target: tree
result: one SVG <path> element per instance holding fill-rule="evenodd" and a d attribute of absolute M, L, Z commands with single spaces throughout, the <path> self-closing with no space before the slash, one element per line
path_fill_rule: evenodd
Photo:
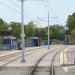
<path fill-rule="evenodd" d="M 63 26 L 56 24 L 58 25 L 50 25 L 50 38 L 53 39 L 63 40 L 64 39 L 64 35 L 65 31 L 64 33 L 65 30 Z M 48 27 L 46 27 L 46 33 L 48 33 Z"/>
<path fill-rule="evenodd" d="M 40 35 L 43 36 L 47 35 L 45 28 L 40 28 Z"/>
<path fill-rule="evenodd" d="M 5 21 L 0 18 L 0 31 L 8 30 L 8 25 Z"/>
<path fill-rule="evenodd" d="M 35 31 L 35 26 L 33 22 L 29 22 L 26 26 L 25 24 L 25 33 L 26 37 L 30 37 L 34 35 Z"/>
<path fill-rule="evenodd" d="M 40 28 L 35 27 L 34 32 L 34 36 L 40 36 Z"/>
<path fill-rule="evenodd" d="M 9 22 L 9 27 L 13 28 L 12 29 L 11 32 L 13 37 L 14 35 L 16 38 L 20 38 L 21 28 L 21 24 L 17 22 L 11 22 L 10 24 Z"/>
<path fill-rule="evenodd" d="M 68 29 L 70 35 L 71 33 L 71 32 L 74 28 L 75 30 L 75 13 L 73 13 L 73 14 L 68 16 L 67 23 L 67 25 Z"/>
<path fill-rule="evenodd" d="M 71 35 L 74 39 L 75 37 L 75 30 L 74 28 L 71 32 Z"/>

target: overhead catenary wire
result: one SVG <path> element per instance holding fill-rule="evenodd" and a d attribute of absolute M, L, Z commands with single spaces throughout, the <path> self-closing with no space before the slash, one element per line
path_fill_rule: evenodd
<path fill-rule="evenodd" d="M 49 1 L 47 0 L 44 1 L 42 0 L 42 3 L 44 7 L 45 7 L 47 11 L 51 11 L 52 9 L 52 13 L 58 18 L 59 18 L 56 14 L 51 5 Z"/>
<path fill-rule="evenodd" d="M 54 14 L 58 19 L 59 20 L 63 21 L 62 20 L 57 14 L 56 14 L 49 1 L 47 0 L 46 0 L 47 6 L 48 4 L 49 9 L 51 9 Z"/>
<path fill-rule="evenodd" d="M 43 0 L 41 1 L 43 5 L 46 9 L 47 11 L 51 12 L 52 10 L 52 14 L 55 14 L 52 16 L 56 16 L 54 17 L 52 18 L 55 18 L 56 21 L 62 20 L 59 18 L 60 17 L 56 15 L 56 14 L 49 1 L 47 0 L 43 1 L 45 0 Z"/>
<path fill-rule="evenodd" d="M 55 12 L 50 3 L 48 0 L 44 1 L 46 2 L 49 8 L 49 11 L 51 9 L 55 16 L 57 16 Z"/>
<path fill-rule="evenodd" d="M 16 9 L 9 6 L 7 4 L 0 2 L 0 5 L 7 7 L 9 9 L 19 14 L 22 12 L 17 10 Z M 21 8 L 13 0 L 8 0 L 19 9 Z M 31 14 L 30 12 L 24 11 L 27 12 L 30 16 L 27 15 L 25 15 L 25 17 L 30 18 L 30 16 L 34 16 L 35 18 L 38 18 Z M 40 21 L 45 21 L 45 20 L 43 20 L 42 17 Z M 33 20 L 34 18 L 32 18 Z M 31 15 L 30 14 L 31 14 Z"/>
<path fill-rule="evenodd" d="M 36 18 L 36 16 L 29 12 L 25 10 L 24 9 L 25 12 L 24 13 L 29 15 L 26 16 Z M 15 4 L 15 8 L 16 6 L 19 10 L 20 8 L 13 0 L 9 0 L 9 2 L 11 2 L 14 6 Z"/>
<path fill-rule="evenodd" d="M 7 4 L 4 4 L 4 3 L 0 2 L 0 5 L 4 6 L 5 7 L 17 13 L 17 14 L 20 14 L 21 13 L 21 11 L 16 10 L 15 8 L 13 8 L 7 5 Z M 30 18 L 29 16 L 25 15 L 27 18 Z M 19 8 L 15 3 L 13 2 L 15 4 L 15 6 Z M 11 1 L 12 2 L 12 1 Z"/>
<path fill-rule="evenodd" d="M 18 13 L 19 15 L 21 12 L 21 11 L 16 9 L 16 8 L 11 7 L 8 5 L 2 2 L 0 2 L 0 6 L 1 5 L 5 7 L 6 7 L 14 12 Z M 23 13 L 25 13 L 29 14 L 24 16 L 27 17 L 29 20 L 30 18 L 34 20 L 34 19 L 38 18 L 36 17 L 31 13 L 26 11 Z M 11 3 L 19 9 L 21 8 L 12 0 L 9 0 Z M 46 20 L 41 18 L 40 17 L 40 21 L 45 21 L 46 23 Z M 44 7 L 45 5 L 46 9 L 48 9 L 48 5 L 47 7 L 44 1 Z M 42 1 L 44 0 L 40 0 Z"/>
<path fill-rule="evenodd" d="M 20 7 L 12 0 L 7 0 L 18 8 L 20 9 L 22 7 Z"/>
<path fill-rule="evenodd" d="M 9 9 L 19 14 L 21 12 L 17 10 L 11 7 L 10 7 L 7 5 L 1 2 L 0 1 L 0 5 L 1 5 L 8 8 Z"/>
<path fill-rule="evenodd" d="M 41 0 L 42 3 L 46 10 L 48 11 L 49 9 L 43 0 Z"/>
<path fill-rule="evenodd" d="M 17 10 L 16 9 L 11 7 L 4 3 L 0 2 L 0 6 L 1 5 L 13 11 L 13 12 L 17 12 L 15 13 L 20 14 L 22 12 Z M 28 19 L 31 18 L 27 15 L 24 16 L 27 17 Z M 33 17 L 32 19 L 34 19 Z"/>

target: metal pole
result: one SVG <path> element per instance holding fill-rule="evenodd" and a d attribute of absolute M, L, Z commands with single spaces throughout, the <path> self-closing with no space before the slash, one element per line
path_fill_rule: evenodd
<path fill-rule="evenodd" d="M 25 54 L 24 56 L 25 48 L 25 41 L 24 36 L 25 38 L 24 29 L 24 0 L 21 0 L 21 40 L 22 52 L 22 58 L 21 62 L 24 63 L 25 61 Z"/>
<path fill-rule="evenodd" d="M 67 29 L 65 25 L 64 29 L 65 27 L 65 48 L 67 44 L 67 41 L 66 30 Z M 65 53 L 63 49 L 63 65 L 65 65 L 64 57 L 64 53 Z"/>
<path fill-rule="evenodd" d="M 48 12 L 48 49 L 50 49 L 49 44 L 50 46 L 50 35 L 49 24 L 49 10 Z"/>
<path fill-rule="evenodd" d="M 64 62 L 64 49 L 63 52 L 63 67 L 65 65 Z"/>
<path fill-rule="evenodd" d="M 65 45 L 67 45 L 67 41 L 66 30 L 66 25 L 65 27 Z"/>
<path fill-rule="evenodd" d="M 65 45 L 67 45 L 67 37 L 65 33 Z"/>

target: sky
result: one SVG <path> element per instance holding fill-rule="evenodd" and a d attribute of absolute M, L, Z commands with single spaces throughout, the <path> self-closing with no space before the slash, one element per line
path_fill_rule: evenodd
<path fill-rule="evenodd" d="M 49 15 L 50 19 L 48 20 L 50 20 L 50 24 L 56 24 L 65 25 L 66 23 L 66 21 L 68 17 L 68 15 L 71 15 L 74 11 L 75 13 L 75 0 L 42 0 L 44 1 L 38 0 L 25 0 L 24 3 L 24 22 L 27 23 L 30 21 L 32 21 L 36 22 L 38 26 L 43 27 L 47 26 L 47 22 L 48 18 L 47 20 L 48 15 L 48 11 L 49 11 Z M 1 18 L 5 21 L 9 23 L 12 22 L 21 22 L 21 4 L 20 0 L 0 0 L 0 18 Z"/>

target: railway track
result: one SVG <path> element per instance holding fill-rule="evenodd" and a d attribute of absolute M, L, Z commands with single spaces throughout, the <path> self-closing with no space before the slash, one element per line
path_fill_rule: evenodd
<path fill-rule="evenodd" d="M 21 52 L 23 51 L 19 51 L 19 52 L 14 53 L 10 55 L 8 55 L 5 57 L 1 57 L 0 60 L 1 62 L 5 62 L 0 66 L 0 70 L 1 70 L 8 64 L 17 60 L 18 59 L 20 59 L 22 57 Z M 34 49 L 32 49 L 28 51 L 25 55 L 29 55 L 36 52 L 41 51 L 37 49 L 40 49 L 38 48 Z"/>
<path fill-rule="evenodd" d="M 53 63 L 55 58 L 58 53 L 59 55 L 59 52 L 62 52 L 60 50 L 56 50 L 56 49 L 52 51 L 51 51 L 45 54 L 37 61 L 32 69 L 29 73 L 28 75 L 55 75 L 54 70 L 54 68 Z M 51 54 L 53 51 L 55 51 L 55 53 L 52 58 L 51 61 L 50 66 L 48 70 L 49 71 L 45 71 L 49 73 L 44 74 L 46 73 L 44 72 L 40 74 L 39 73 L 40 69 L 42 71 L 43 68 L 41 68 L 37 66 L 40 64 L 40 63 L 44 58 L 45 57 Z M 63 47 L 62 51 L 63 50 L 64 49 Z M 39 72 L 38 69 L 38 67 L 39 68 Z"/>
<path fill-rule="evenodd" d="M 0 71 L 4 69 L 6 65 L 7 65 L 15 61 L 16 61 L 16 60 L 21 58 L 21 55 L 18 54 L 19 56 L 16 55 L 16 56 L 9 58 L 5 59 L 7 60 L 1 60 L 3 61 L 7 61 L 0 66 Z M 40 58 L 36 63 L 32 70 L 31 71 L 28 75 L 36 75 L 34 73 L 35 69 L 41 60 L 47 55 L 52 52 L 56 50 L 57 49 L 53 49 L 53 50 L 47 52 L 49 53 L 47 53 Z M 33 53 L 38 51 L 38 49 L 27 53 L 26 55 L 29 55 Z M 59 49 L 59 48 L 60 47 L 56 48 Z M 20 54 L 21 54 L 21 53 L 20 52 Z M 11 58 L 12 58 L 12 59 L 11 60 Z"/>
<path fill-rule="evenodd" d="M 14 57 L 18 55 L 21 55 L 22 50 L 15 52 L 14 53 L 5 55 L 0 57 L 0 61 L 7 60 L 5 59 L 12 58 L 14 55 Z M 26 55 L 36 52 L 37 52 L 40 47 L 36 47 L 38 48 L 33 48 L 29 49 L 31 48 L 26 49 Z M 45 48 L 45 47 L 44 46 L 44 48 Z"/>

